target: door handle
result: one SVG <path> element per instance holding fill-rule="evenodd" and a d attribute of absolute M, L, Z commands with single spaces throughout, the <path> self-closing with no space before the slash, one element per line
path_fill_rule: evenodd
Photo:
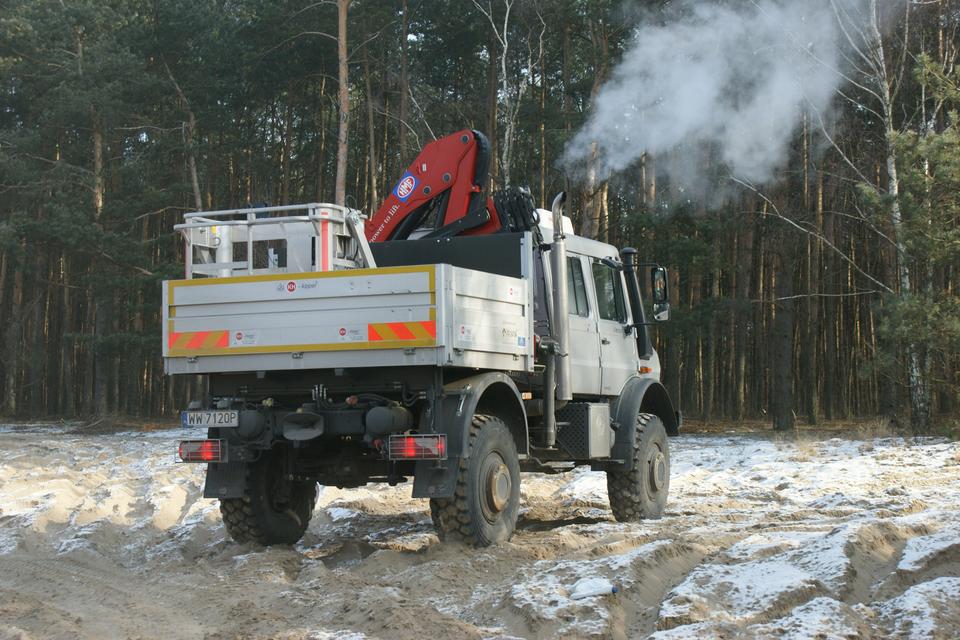
<path fill-rule="evenodd" d="M 609 345 L 610 344 L 610 340 L 606 338 L 601 338 L 601 343 L 605 345 Z"/>

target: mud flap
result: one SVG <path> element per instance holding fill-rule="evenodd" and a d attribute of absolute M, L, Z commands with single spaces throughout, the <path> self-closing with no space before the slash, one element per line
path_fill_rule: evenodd
<path fill-rule="evenodd" d="M 246 464 L 242 462 L 229 462 L 227 463 L 212 463 L 208 465 L 204 490 L 204 498 L 243 498 L 246 475 Z"/>
<path fill-rule="evenodd" d="M 416 462 L 412 498 L 442 498 L 454 496 L 461 455 L 470 455 L 465 449 L 466 445 L 465 438 L 477 403 L 477 399 L 469 386 L 454 393 L 449 393 L 443 398 L 437 422 L 437 431 L 447 435 L 447 443 L 448 459 L 441 461 L 424 460 Z"/>
<path fill-rule="evenodd" d="M 528 454 L 529 439 L 526 426 L 526 417 L 520 394 L 509 377 L 499 372 L 491 372 L 465 378 L 444 386 L 444 396 L 434 423 L 435 433 L 446 433 L 448 457 L 440 466 L 434 461 L 420 461 L 416 463 L 412 495 L 416 498 L 440 498 L 454 496 L 460 460 L 470 456 L 468 433 L 475 413 L 485 413 L 480 403 L 488 389 L 499 389 L 507 399 L 515 403 L 516 419 L 512 421 L 517 430 L 513 435 L 520 459 Z M 487 395 L 488 399 L 497 396 Z"/>
<path fill-rule="evenodd" d="M 450 497 L 454 495 L 458 474 L 460 457 L 452 457 L 445 461 L 442 467 L 438 467 L 435 461 L 426 460 L 417 462 L 415 466 L 415 473 L 412 497 L 417 498 L 439 498 Z"/>

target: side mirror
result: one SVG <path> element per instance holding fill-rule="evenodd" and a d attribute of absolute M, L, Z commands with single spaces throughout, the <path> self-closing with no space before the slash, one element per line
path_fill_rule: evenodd
<path fill-rule="evenodd" d="M 651 268 L 651 285 L 653 308 L 653 318 L 656 322 L 669 320 L 669 298 L 667 273 L 665 268 L 659 266 Z"/>

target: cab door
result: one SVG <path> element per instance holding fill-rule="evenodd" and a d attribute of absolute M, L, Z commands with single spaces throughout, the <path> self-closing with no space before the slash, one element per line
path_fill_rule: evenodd
<path fill-rule="evenodd" d="M 624 330 L 629 320 L 627 312 L 625 289 L 622 273 L 598 261 L 593 261 L 591 267 L 596 303 L 598 330 L 600 343 L 601 385 L 600 394 L 606 396 L 618 395 L 627 379 L 637 374 L 638 364 L 634 332 L 631 326 L 629 331 Z"/>
<path fill-rule="evenodd" d="M 571 374 L 572 393 L 596 395 L 600 393 L 601 381 L 601 373 L 598 364 L 600 360 L 600 342 L 597 330 L 597 316 L 590 304 L 591 293 L 587 285 L 589 275 L 589 262 L 581 256 L 569 253 L 567 260 Z"/>

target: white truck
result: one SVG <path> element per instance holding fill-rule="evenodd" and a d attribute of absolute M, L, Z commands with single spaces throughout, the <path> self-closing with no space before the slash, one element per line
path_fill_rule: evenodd
<path fill-rule="evenodd" d="M 208 464 L 204 497 L 219 499 L 225 526 L 235 541 L 268 544 L 297 542 L 309 524 L 319 484 L 353 488 L 371 482 L 399 483 L 413 478 L 413 497 L 428 498 L 437 535 L 483 546 L 510 538 L 519 511 L 521 471 L 556 473 L 584 464 L 606 472 L 612 513 L 621 522 L 661 516 L 669 489 L 669 436 L 679 433 L 680 420 L 663 385 L 637 278 L 636 252 L 573 235 L 559 195 L 551 211 L 535 210 L 528 195 L 519 190 L 485 199 L 481 213 L 472 194 L 454 211 L 456 193 L 411 201 L 433 183 L 427 146 L 377 214 L 366 220 L 358 211 L 327 204 L 192 213 L 177 227 L 185 238 L 186 278 L 163 283 L 164 360 L 167 374 L 206 374 L 210 396 L 192 401 L 182 415 L 183 426 L 206 430 L 205 436 L 179 442 L 179 458 Z M 664 320 L 669 312 L 665 269 L 649 264 L 653 319 Z M 469 131 L 477 152 L 462 163 L 471 184 L 482 181 L 482 135 Z M 441 166 L 437 178 L 435 193 L 454 190 L 463 176 Z M 384 220 L 389 213 L 394 232 L 384 238 Z M 464 131 L 448 138 L 463 142 Z"/>

